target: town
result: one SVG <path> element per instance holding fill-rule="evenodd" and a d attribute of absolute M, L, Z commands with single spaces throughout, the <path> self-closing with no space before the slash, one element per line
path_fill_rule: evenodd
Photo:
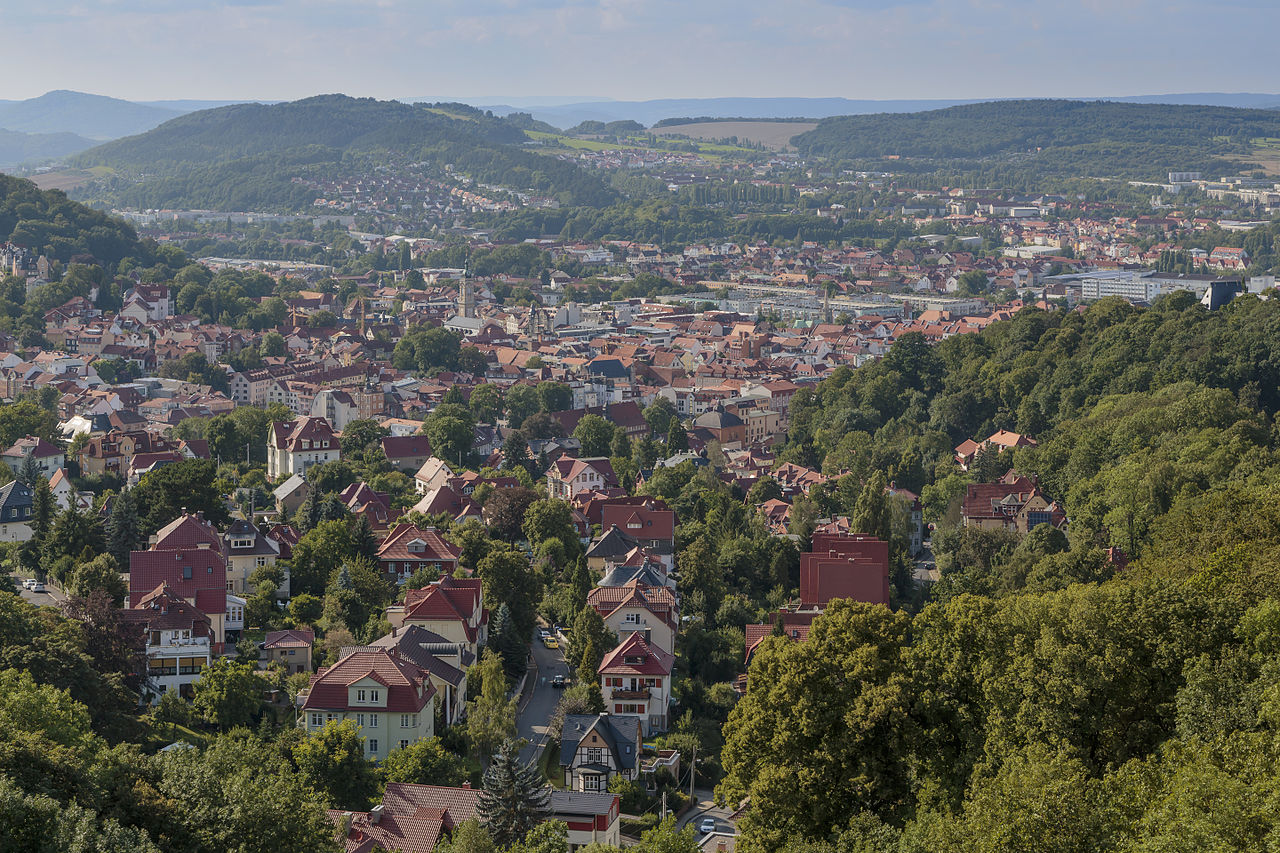
<path fill-rule="evenodd" d="M 922 171 L 911 156 L 819 156 L 797 143 L 683 136 L 684 123 L 519 131 L 465 105 L 433 105 L 429 120 L 484 124 L 510 168 L 394 152 L 311 162 L 252 184 L 285 193 L 251 209 L 117 204 L 156 174 L 99 169 L 96 208 L 0 175 L 0 794 L 30 819 L 14 850 L 77 833 L 108 840 L 67 848 L 437 853 L 830 853 L 972 848 L 1030 814 L 1041 842 L 1061 827 L 1104 818 L 1060 814 L 1060 803 L 1122 803 L 1094 810 L 1111 823 L 1060 849 L 1117 849 L 1204 807 L 1184 775 L 1234 791 L 1257 783 L 1252 758 L 1280 755 L 1270 684 L 1277 644 L 1280 183 L 1240 161 L 1241 170 L 1167 171 L 1167 181 L 1047 175 L 1032 189 Z"/>

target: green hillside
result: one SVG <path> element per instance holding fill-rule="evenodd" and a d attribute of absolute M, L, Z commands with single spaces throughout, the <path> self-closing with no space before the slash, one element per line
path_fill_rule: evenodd
<path fill-rule="evenodd" d="M 802 154 L 858 161 L 894 157 L 928 161 L 937 165 L 978 167 L 993 163 L 1016 163 L 1043 173 L 1155 179 L 1171 170 L 1238 171 L 1241 166 L 1228 163 L 1224 157 L 1250 154 L 1255 139 L 1276 136 L 1280 128 L 1280 112 L 1219 107 L 1054 100 L 1024 100 L 972 104 L 919 113 L 862 115 L 824 119 L 817 127 L 792 139 Z"/>
<path fill-rule="evenodd" d="M 7 130 L 0 130 L 0 166 L 12 166 L 33 161 L 62 158 L 82 151 L 94 145 L 93 141 L 69 132 L 47 133 L 29 133 Z"/>
<path fill-rule="evenodd" d="M 600 180 L 571 165 L 515 148 L 527 139 L 519 127 L 461 104 L 414 105 L 335 95 L 325 95 L 282 104 L 241 104 L 197 112 L 176 118 L 146 133 L 101 145 L 75 158 L 77 167 L 106 166 L 116 171 L 116 177 L 85 190 L 89 197 L 136 206 L 233 207 L 247 209 L 295 209 L 309 204 L 316 194 L 291 180 L 304 172 L 340 172 L 345 158 L 362 155 L 390 155 L 442 165 L 447 163 L 481 181 L 555 194 L 574 204 L 606 204 L 615 198 Z"/>

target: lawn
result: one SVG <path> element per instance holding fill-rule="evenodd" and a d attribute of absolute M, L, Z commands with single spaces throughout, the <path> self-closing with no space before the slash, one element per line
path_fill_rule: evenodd
<path fill-rule="evenodd" d="M 563 769 L 559 763 L 560 746 L 558 741 L 548 741 L 539 758 L 539 767 L 552 786 L 558 789 L 564 789 L 564 776 Z"/>

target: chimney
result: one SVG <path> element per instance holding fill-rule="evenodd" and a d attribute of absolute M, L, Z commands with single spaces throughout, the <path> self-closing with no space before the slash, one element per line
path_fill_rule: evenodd
<path fill-rule="evenodd" d="M 462 782 L 461 787 L 466 790 L 470 790 L 472 786 L 469 780 Z"/>
<path fill-rule="evenodd" d="M 646 626 L 643 630 L 643 639 L 646 644 L 651 644 L 651 629 Z"/>
<path fill-rule="evenodd" d="M 369 817 L 370 823 L 377 825 L 379 823 L 383 814 L 384 806 L 381 804 L 373 807 L 369 813 Z"/>

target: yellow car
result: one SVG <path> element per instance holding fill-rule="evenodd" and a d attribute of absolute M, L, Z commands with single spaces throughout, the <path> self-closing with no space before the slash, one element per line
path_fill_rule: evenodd
<path fill-rule="evenodd" d="M 544 646 L 549 649 L 558 649 L 559 645 L 557 639 L 553 636 L 548 635 L 541 638 Z"/>

